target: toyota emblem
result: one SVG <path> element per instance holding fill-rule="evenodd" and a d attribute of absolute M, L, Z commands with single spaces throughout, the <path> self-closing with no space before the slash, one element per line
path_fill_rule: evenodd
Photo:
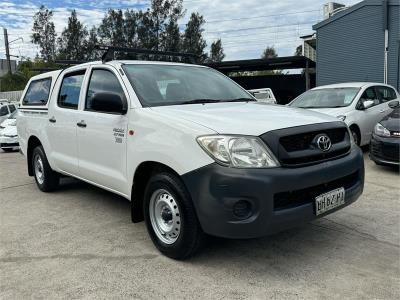
<path fill-rule="evenodd" d="M 324 151 L 329 151 L 332 145 L 330 138 L 327 135 L 323 134 L 318 137 L 316 141 L 316 144 L 320 150 L 326 152 Z"/>

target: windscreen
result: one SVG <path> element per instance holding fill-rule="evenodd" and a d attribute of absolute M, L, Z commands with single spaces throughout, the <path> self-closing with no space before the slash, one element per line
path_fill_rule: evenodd
<path fill-rule="evenodd" d="M 302 108 L 324 108 L 345 107 L 350 105 L 359 91 L 359 88 L 327 88 L 325 89 L 310 90 L 297 97 L 290 105 L 290 106 Z"/>
<path fill-rule="evenodd" d="M 123 66 L 124 69 L 143 106 L 157 106 L 200 103 L 225 102 L 238 101 L 256 101 L 250 95 L 231 80 L 220 73 L 212 69 L 202 67 L 178 65 L 153 65 L 149 64 L 141 65 L 133 64 Z"/>

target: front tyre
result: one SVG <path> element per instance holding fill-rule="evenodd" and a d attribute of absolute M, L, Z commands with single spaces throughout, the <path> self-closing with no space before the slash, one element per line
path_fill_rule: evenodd
<path fill-rule="evenodd" d="M 184 259 L 193 255 L 199 249 L 203 242 L 204 238 L 204 234 L 201 228 L 193 205 L 189 194 L 180 179 L 171 173 L 163 172 L 152 176 L 145 191 L 144 206 L 144 212 L 146 224 L 149 234 L 153 242 L 160 252 L 169 257 L 175 259 Z"/>
<path fill-rule="evenodd" d="M 58 187 L 60 178 L 58 173 L 54 172 L 51 168 L 49 164 L 43 148 L 42 146 L 38 146 L 33 150 L 32 157 L 32 168 L 34 171 L 34 175 L 37 185 L 41 191 L 45 192 L 49 192 L 54 190 Z"/>

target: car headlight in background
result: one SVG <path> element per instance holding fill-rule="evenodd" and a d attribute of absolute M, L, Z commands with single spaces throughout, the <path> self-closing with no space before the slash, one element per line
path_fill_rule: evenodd
<path fill-rule="evenodd" d="M 338 119 L 342 121 L 345 121 L 346 120 L 346 116 L 342 115 L 340 115 L 336 117 Z"/>
<path fill-rule="evenodd" d="M 379 136 L 386 137 L 390 137 L 390 135 L 391 135 L 389 130 L 384 127 L 384 126 L 379 123 L 377 123 L 374 129 L 374 133 Z"/>
<path fill-rule="evenodd" d="M 278 167 L 279 163 L 267 146 L 257 137 L 230 135 L 212 135 L 210 136 L 202 136 L 197 138 L 199 145 L 216 161 L 226 166 L 241 168 L 269 168 Z"/>

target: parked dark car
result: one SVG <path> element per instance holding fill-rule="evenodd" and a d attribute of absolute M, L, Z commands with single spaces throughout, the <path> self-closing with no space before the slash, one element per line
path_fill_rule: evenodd
<path fill-rule="evenodd" d="M 394 109 L 391 114 L 384 118 L 375 126 L 370 145 L 370 157 L 376 164 L 383 165 L 389 165 L 400 166 L 400 112 L 399 101 L 395 101 L 393 104 L 392 102 L 390 107 Z"/>

